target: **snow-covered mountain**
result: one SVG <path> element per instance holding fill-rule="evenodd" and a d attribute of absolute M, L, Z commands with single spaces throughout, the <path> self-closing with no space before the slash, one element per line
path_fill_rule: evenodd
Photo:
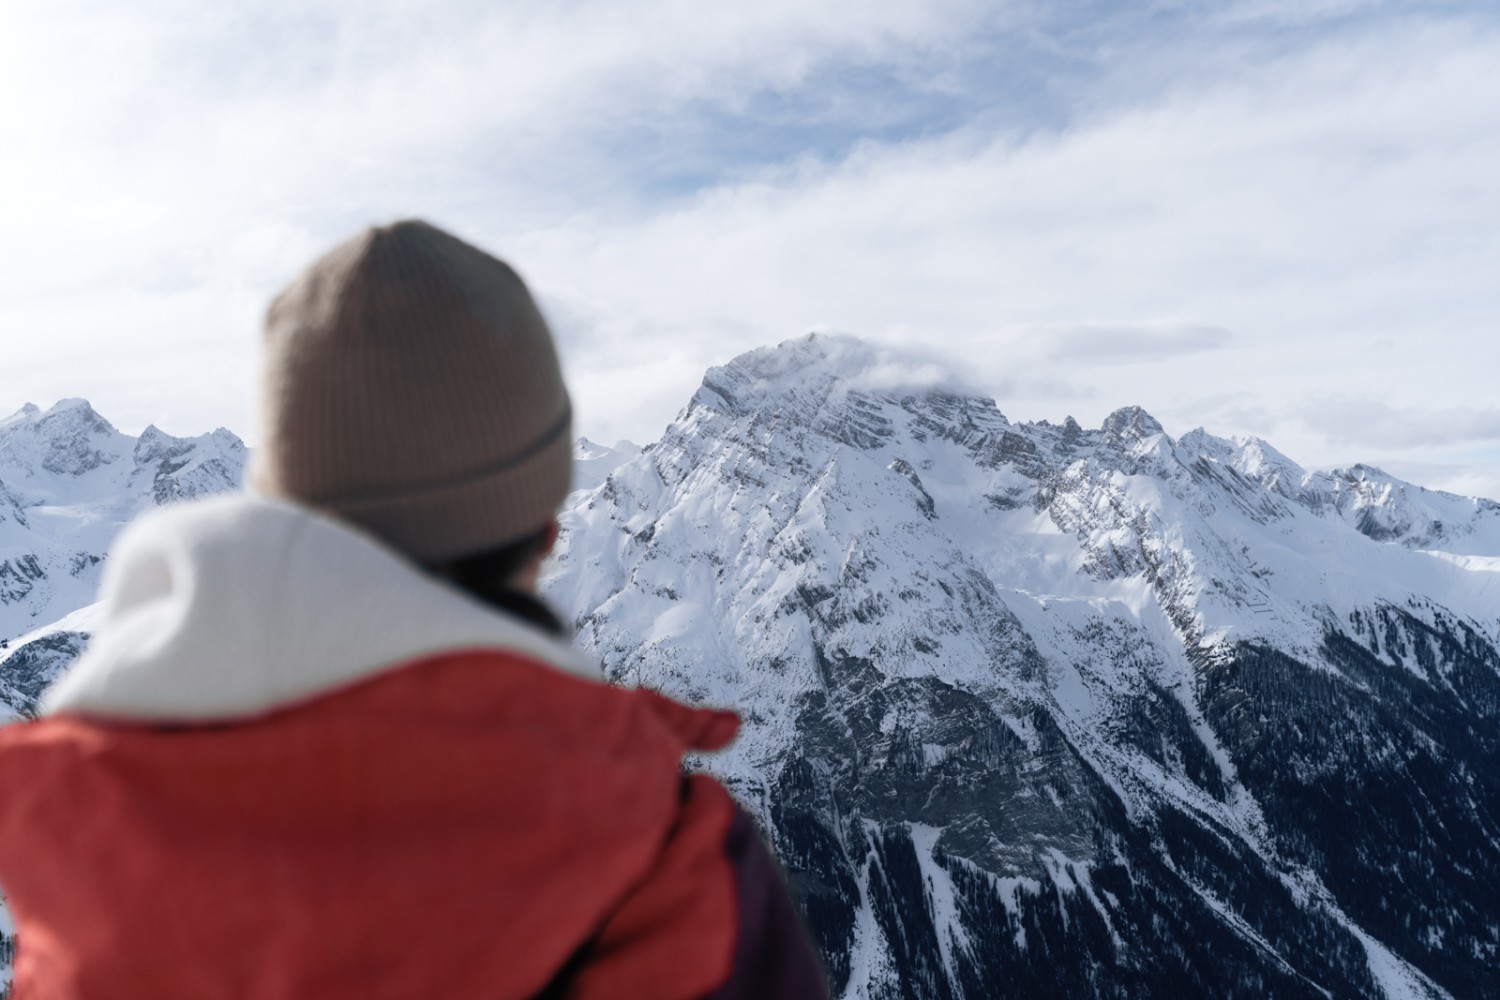
<path fill-rule="evenodd" d="M 122 526 L 147 507 L 235 488 L 242 476 L 248 452 L 239 438 L 223 428 L 196 438 L 176 438 L 150 426 L 137 438 L 119 432 L 84 401 L 72 398 L 43 411 L 30 404 L 0 422 L 0 703 L 0 713 L 28 711 L 43 686 L 76 656 L 86 638 L 83 619 L 72 614 L 92 602 L 109 545 Z"/>
<path fill-rule="evenodd" d="M 981 394 L 906 376 L 902 362 L 855 340 L 814 336 L 748 354 L 710 372 L 687 407 L 654 446 L 578 444 L 576 484 L 545 590 L 613 678 L 740 709 L 746 728 L 730 753 L 701 762 L 725 778 L 759 816 L 794 879 L 843 998 L 1130 997 L 1500 997 L 1500 505 L 1424 490 L 1367 467 L 1309 473 L 1259 440 L 1224 440 L 1197 429 L 1174 441 L 1141 409 L 1118 410 L 1100 427 L 1011 423 Z M 73 553 L 99 557 L 119 524 L 147 504 L 230 487 L 243 464 L 243 446 L 226 431 L 182 442 L 148 430 L 138 441 L 119 434 L 83 403 L 22 412 L 0 424 L 0 561 L 31 586 L 0 607 L 0 693 L 22 713 L 88 637 L 96 562 L 73 571 Z"/>
<path fill-rule="evenodd" d="M 897 363 L 858 341 L 815 336 L 750 353 L 713 371 L 661 441 L 570 500 L 548 592 L 611 677 L 741 709 L 746 729 L 729 755 L 708 762 L 758 811 L 798 887 L 844 997 L 1500 997 L 1500 505 L 1424 490 L 1368 467 L 1308 473 L 1258 439 L 1227 441 L 1197 429 L 1174 441 L 1141 409 L 1120 409 L 1100 427 L 1009 423 L 992 401 L 960 389 L 906 384 Z"/>

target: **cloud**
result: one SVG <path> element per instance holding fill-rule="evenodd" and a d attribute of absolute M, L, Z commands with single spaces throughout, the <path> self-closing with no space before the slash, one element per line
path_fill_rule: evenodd
<path fill-rule="evenodd" d="M 916 144 L 865 147 L 848 158 L 707 191 L 687 205 L 625 224 L 561 227 L 523 247 L 542 281 L 562 296 L 574 285 L 665 330 L 693 327 L 724 356 L 823 322 L 887 342 L 926 342 L 985 385 L 1058 374 L 1096 389 L 1097 401 L 1076 407 L 1086 423 L 1125 402 L 1139 402 L 1160 415 L 1189 384 L 1199 395 L 1255 391 L 1273 411 L 1330 391 L 1381 391 L 1397 373 L 1410 390 L 1484 399 L 1483 357 L 1495 358 L 1492 317 L 1497 305 L 1491 273 L 1500 200 L 1486 165 L 1500 160 L 1495 104 L 1474 101 L 1483 63 L 1500 56 L 1493 34 L 1430 30 L 1344 41 L 1266 68 L 1262 83 L 1233 82 L 1051 134 L 1019 139 L 974 131 Z M 1164 363 L 1121 386 L 1114 377 L 1079 378 L 1092 349 L 1112 361 L 1140 357 Z M 1067 333 L 1055 351 L 1036 352 L 1029 330 Z M 1174 326 L 1151 319 L 1164 314 L 1193 317 Z M 1395 346 L 1379 355 L 1367 347 L 1378 340 Z"/>
<path fill-rule="evenodd" d="M 965 379 L 962 374 L 929 349 L 914 343 L 895 345 L 873 343 L 841 332 L 821 331 L 808 335 L 815 338 L 821 353 L 835 370 L 848 375 L 848 387 L 853 390 L 874 393 L 901 393 L 943 391 L 962 395 L 987 396 L 984 390 Z"/>
<path fill-rule="evenodd" d="M 1405 456 L 1371 463 L 1408 482 L 1464 496 L 1500 500 L 1500 450 L 1495 450 L 1487 456 L 1461 461 L 1426 461 Z"/>
<path fill-rule="evenodd" d="M 1307 426 L 1335 442 L 1374 448 L 1452 446 L 1477 442 L 1500 443 L 1500 408 L 1463 406 L 1434 408 L 1394 407 L 1380 399 L 1334 396 L 1306 402 L 1297 409 L 1297 415 Z"/>
<path fill-rule="evenodd" d="M 1252 0 L 1252 2 L 1229 5 L 1219 15 L 1225 23 L 1239 27 L 1264 23 L 1276 25 L 1303 25 L 1331 20 L 1378 8 L 1383 0 Z"/>
<path fill-rule="evenodd" d="M 1210 325 L 1171 321 L 1132 323 L 1108 323 L 1044 324 L 1023 329 L 1020 336 L 1034 342 L 1049 359 L 1069 365 L 1089 366 L 1143 363 L 1226 347 L 1234 340 L 1229 331 Z"/>

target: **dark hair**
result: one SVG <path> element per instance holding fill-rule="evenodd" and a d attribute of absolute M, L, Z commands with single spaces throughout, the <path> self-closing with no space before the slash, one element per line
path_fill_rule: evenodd
<path fill-rule="evenodd" d="M 497 593 L 510 590 L 510 580 L 546 548 L 550 531 L 550 525 L 499 547 L 462 557 L 446 564 L 429 567 L 430 571 L 485 601 L 493 602 Z"/>
<path fill-rule="evenodd" d="M 566 630 L 550 609 L 532 594 L 515 588 L 510 584 L 515 575 L 546 550 L 550 540 L 552 528 L 550 524 L 536 532 L 502 546 L 458 559 L 446 564 L 427 567 L 428 571 L 458 587 L 483 603 L 521 618 L 556 636 L 565 636 Z"/>

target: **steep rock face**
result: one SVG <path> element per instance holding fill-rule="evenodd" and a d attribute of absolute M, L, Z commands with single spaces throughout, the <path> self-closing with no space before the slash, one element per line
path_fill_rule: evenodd
<path fill-rule="evenodd" d="M 33 717 L 45 689 L 62 674 L 67 667 L 81 655 L 91 633 L 80 629 L 82 615 L 76 613 L 57 624 L 42 629 L 0 649 L 0 725 L 19 719 Z"/>
<path fill-rule="evenodd" d="M 1176 441 L 1138 407 L 1115 412 L 1101 428 L 1008 422 L 990 401 L 953 386 L 904 384 L 877 350 L 847 339 L 812 337 L 749 354 L 713 372 L 660 442 L 571 499 L 548 591 L 613 678 L 742 709 L 745 733 L 730 754 L 705 762 L 756 808 L 797 885 L 845 997 L 1500 995 L 1493 972 L 1500 935 L 1500 787 L 1495 786 L 1500 507 L 1406 485 L 1372 469 L 1310 474 L 1262 442 L 1191 433 Z"/>
<path fill-rule="evenodd" d="M 97 588 L 99 571 L 111 540 L 123 525 L 147 507 L 234 488 L 242 477 L 248 453 L 242 442 L 226 429 L 193 438 L 177 438 L 149 426 L 138 439 L 119 432 L 84 400 L 64 400 L 45 412 L 30 404 L 0 423 L 0 640 L 9 642 L 90 602 Z"/>

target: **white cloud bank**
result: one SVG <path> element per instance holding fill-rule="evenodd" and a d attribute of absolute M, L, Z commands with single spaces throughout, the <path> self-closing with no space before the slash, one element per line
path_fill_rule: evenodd
<path fill-rule="evenodd" d="M 730 11 L 666 1 L 636 4 L 568 3 L 540 9 L 451 4 L 436 18 L 417 5 L 264 4 L 183 19 L 179 5 L 95 7 L 82 20 L 53 5 L 8 8 L 0 27 L 1 124 L 21 152 L 0 162 L 7 225 L 0 239 L 0 362 L 12 404 L 85 394 L 120 424 L 248 429 L 255 334 L 264 300 L 323 246 L 370 222 L 421 213 L 506 256 L 532 281 L 559 330 L 587 435 L 653 440 L 711 363 L 813 329 L 839 329 L 893 345 L 918 345 L 988 390 L 1011 418 L 1098 421 L 1119 405 L 1142 404 L 1176 434 L 1201 424 L 1218 433 L 1257 432 L 1308 466 L 1374 461 L 1426 483 L 1500 495 L 1500 433 L 1490 421 L 1500 330 L 1500 29 L 1477 14 L 1371 16 L 1368 5 L 1240 5 L 1230 26 L 1185 27 L 1159 44 L 1126 24 L 1117 40 L 1040 23 L 1036 7 L 981 4 L 766 4 Z M 957 110 L 943 128 L 860 134 L 860 124 L 889 118 L 892 95 Z M 1008 90 L 1050 93 L 1046 122 L 1017 125 Z M 1000 50 L 1039 54 L 1035 74 L 973 71 Z M 798 148 L 797 135 L 849 133 L 844 145 Z M 747 153 L 734 139 L 742 132 L 788 145 Z M 1293 30 L 1298 19 L 1342 18 L 1330 27 Z M 1447 437 L 1444 414 L 1477 414 Z M 879 78 L 867 93 L 838 81 Z M 769 102 L 787 128 L 767 128 Z M 1402 428 L 1437 427 L 1419 441 Z"/>

